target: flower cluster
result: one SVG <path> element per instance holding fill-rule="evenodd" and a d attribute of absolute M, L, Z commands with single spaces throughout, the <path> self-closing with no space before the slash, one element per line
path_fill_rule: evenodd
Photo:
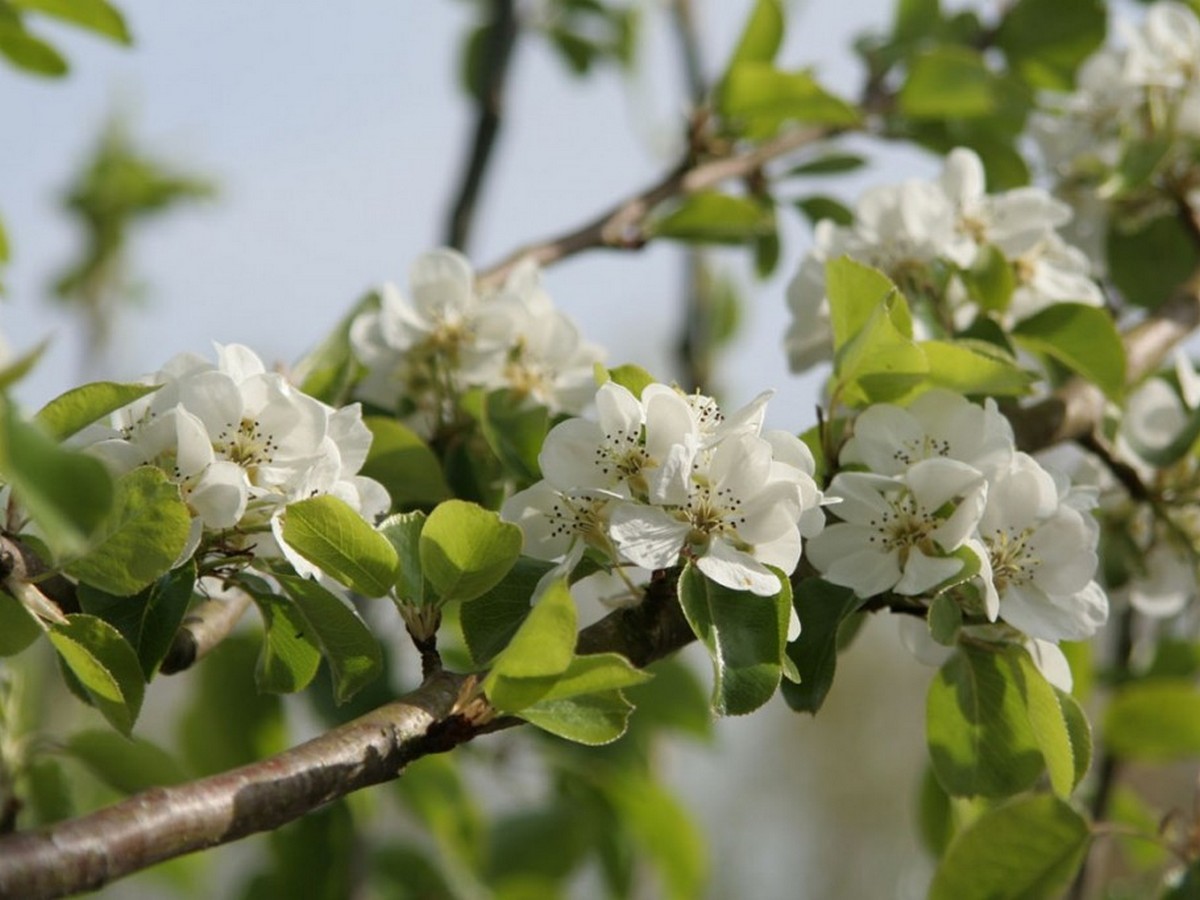
<path fill-rule="evenodd" d="M 440 425 L 455 421 L 457 401 L 470 389 L 508 389 L 557 413 L 579 414 L 594 390 L 593 367 L 604 356 L 599 348 L 583 340 L 570 320 L 554 308 L 533 264 L 518 266 L 502 287 L 485 295 L 478 292 L 470 262 L 453 250 L 435 250 L 419 257 L 410 269 L 410 300 L 390 283 L 381 289 L 381 309 L 357 316 L 350 331 L 353 349 L 368 371 L 356 393 L 364 401 L 400 414 L 419 433 L 429 438 Z"/>
<path fill-rule="evenodd" d="M 922 395 L 907 408 L 882 403 L 865 411 L 855 421 L 854 434 L 839 454 L 843 469 L 829 487 L 828 496 L 841 501 L 831 508 L 839 520 L 809 542 L 808 557 L 826 579 L 868 597 L 887 591 L 911 597 L 929 597 L 944 589 L 954 589 L 967 614 L 991 622 L 1002 620 L 1032 638 L 1052 641 L 1084 638 L 1095 632 L 1107 617 L 1107 598 L 1093 579 L 1099 528 L 1090 513 L 1091 495 L 1055 478 L 1029 455 L 1016 451 L 1010 425 L 991 403 L 982 408 L 953 393 L 934 389 Z"/>
<path fill-rule="evenodd" d="M 177 485 L 194 518 L 189 554 L 195 550 L 204 532 L 222 532 L 225 545 L 267 556 L 283 553 L 303 574 L 312 574 L 314 567 L 288 548 L 282 538 L 282 511 L 288 503 L 325 493 L 339 497 L 370 521 L 387 511 L 391 500 L 381 484 L 357 474 L 364 462 L 372 439 L 357 404 L 337 410 L 297 390 L 278 373 L 270 372 L 250 349 L 237 344 L 217 347 L 217 364 L 191 354 L 178 355 L 144 382 L 161 386 L 156 391 L 115 413 L 113 427 L 94 426 L 82 432 L 77 441 L 119 474 L 143 465 L 159 466 Z"/>
<path fill-rule="evenodd" d="M 1178 141 L 1175 149 L 1184 165 L 1191 165 L 1184 142 L 1200 140 L 1200 23 L 1194 10 L 1179 2 L 1158 2 L 1151 5 L 1140 27 L 1124 29 L 1125 47 L 1104 47 L 1084 62 L 1078 73 L 1074 93 L 1047 98 L 1046 111 L 1033 119 L 1034 134 L 1048 163 L 1065 180 L 1099 181 L 1115 169 L 1132 144 L 1154 141 Z"/>
<path fill-rule="evenodd" d="M 928 301 L 933 319 L 965 328 L 982 310 L 972 299 L 962 274 L 975 268 L 984 252 L 998 251 L 1012 271 L 1014 288 L 1002 317 L 1006 325 L 1026 318 L 1054 303 L 1068 301 L 1098 306 L 1104 303 L 1099 288 L 1089 276 L 1089 262 L 1082 252 L 1064 242 L 1057 230 L 1071 218 L 1070 208 L 1037 187 L 1024 187 L 997 194 L 986 194 L 983 164 L 974 152 L 960 147 L 949 154 L 936 181 L 915 180 L 871 189 L 858 200 L 853 226 L 841 226 L 827 219 L 817 223 L 813 245 L 788 289 L 788 302 L 794 318 L 785 340 L 792 369 L 799 372 L 830 357 L 832 350 L 824 264 L 844 254 L 882 270 L 894 280 L 912 301 Z"/>
<path fill-rule="evenodd" d="M 773 566 L 790 575 L 800 559 L 802 538 L 810 538 L 823 528 L 822 497 L 813 479 L 814 457 L 797 437 L 781 431 L 762 431 L 767 393 L 727 418 L 711 398 L 660 384 L 646 385 L 639 398 L 624 387 L 609 381 L 595 393 L 598 421 L 576 418 L 560 423 L 547 436 L 539 458 L 544 480 L 508 499 L 501 515 L 523 527 L 528 555 L 575 564 L 590 548 L 605 565 L 664 569 L 691 558 L 707 577 L 726 587 L 770 596 L 781 589 Z"/>

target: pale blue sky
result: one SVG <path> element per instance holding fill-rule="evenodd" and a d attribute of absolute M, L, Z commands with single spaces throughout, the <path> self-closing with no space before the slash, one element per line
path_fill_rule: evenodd
<path fill-rule="evenodd" d="M 126 50 L 71 30 L 48 27 L 74 64 L 67 80 L 43 82 L 0 68 L 0 207 L 14 244 L 7 302 L 0 306 L 0 327 L 16 349 L 55 334 L 52 352 L 19 394 L 31 406 L 78 382 L 78 338 L 44 296 L 52 272 L 70 256 L 76 235 L 55 202 L 113 107 L 128 108 L 142 146 L 213 175 L 223 188 L 220 200 L 149 224 L 134 240 L 134 269 L 148 286 L 147 307 L 120 323 L 114 377 L 132 377 L 155 368 L 180 349 L 208 353 L 210 340 L 247 342 L 269 360 L 294 362 L 366 288 L 387 278 L 403 283 L 410 260 L 437 241 L 470 126 L 470 108 L 456 87 L 457 48 L 475 5 L 461 2 L 353 2 L 333 8 L 313 0 L 252 4 L 228 0 L 195 5 L 129 0 L 122 3 L 137 43 Z M 542 41 L 528 38 L 519 46 L 500 147 L 479 216 L 471 256 L 483 265 L 532 239 L 563 231 L 658 176 L 666 165 L 683 114 L 677 60 L 659 4 L 650 3 L 640 73 L 632 82 L 610 69 L 582 82 L 570 78 Z M 657 245 L 633 257 L 599 252 L 561 264 L 546 275 L 551 294 L 591 338 L 609 347 L 613 362 L 638 361 L 665 375 L 679 301 L 677 251 Z M 725 373 L 731 401 L 745 400 L 766 386 L 780 389 L 772 421 L 797 430 L 812 423 L 812 383 L 787 376 L 780 338 L 786 325 L 783 275 L 757 288 L 747 324 Z M 789 65 L 815 64 L 830 86 L 852 94 L 858 83 L 848 37 L 865 26 L 882 27 L 890 15 L 886 0 L 796 6 L 782 60 Z M 749 2 L 699 3 L 709 68 L 727 55 Z M 783 273 L 794 267 L 808 232 L 791 221 Z M 916 157 L 891 155 L 889 179 L 912 172 Z M 862 180 L 846 185 L 853 197 Z"/>

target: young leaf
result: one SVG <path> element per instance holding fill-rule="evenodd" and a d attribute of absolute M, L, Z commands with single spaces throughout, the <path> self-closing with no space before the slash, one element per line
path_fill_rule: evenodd
<path fill-rule="evenodd" d="M 1099 0 L 1020 0 L 1007 9 L 996 34 L 997 45 L 1005 54 L 1010 65 L 1034 88 L 1069 92 L 1074 86 L 1074 76 L 1079 65 L 1103 43 L 1106 30 L 1105 5 Z"/>
<path fill-rule="evenodd" d="M 1111 315 L 1105 309 L 1076 303 L 1058 303 L 1017 324 L 1011 332 L 1015 342 L 1026 349 L 1047 354 L 1094 383 L 1114 402 L 1120 403 L 1124 392 L 1126 363 L 1122 340 Z"/>
<path fill-rule="evenodd" d="M 384 485 L 392 499 L 393 506 L 430 505 L 451 497 L 451 493 L 445 481 L 439 461 L 427 444 L 415 433 L 394 419 L 380 416 L 368 416 L 363 420 L 372 433 L 373 438 L 369 452 L 361 471 L 363 476 L 375 479 Z"/>
<path fill-rule="evenodd" d="M 0 369 L 0 390 L 4 390 L 23 379 L 37 364 L 43 355 L 48 345 L 48 340 L 44 340 L 33 348 L 14 359 L 7 361 Z"/>
<path fill-rule="evenodd" d="M 465 604 L 460 609 L 460 623 L 466 645 L 476 666 L 485 666 L 508 645 L 531 610 L 530 601 L 538 584 L 554 564 L 522 556 L 500 582 L 473 602 Z"/>
<path fill-rule="evenodd" d="M 507 687 L 505 683 L 511 680 L 555 678 L 566 672 L 574 657 L 577 618 L 574 604 L 565 579 L 559 577 L 545 586 L 529 614 L 505 649 L 496 658 L 483 684 L 484 690 L 490 700 L 501 709 L 505 708 L 503 701 Z"/>
<path fill-rule="evenodd" d="M 979 342 L 958 340 L 954 342 L 942 341 L 923 341 L 919 345 L 925 355 L 929 368 L 926 381 L 930 387 L 941 387 L 963 394 L 982 394 L 994 396 L 1020 396 L 1028 393 L 1036 379 L 1033 374 L 1021 368 L 1015 360 L 998 349 L 993 350 Z"/>
<path fill-rule="evenodd" d="M 1155 761 L 1168 761 L 1200 756 L 1200 693 L 1190 679 L 1157 678 L 1123 686 L 1114 696 L 1105 713 L 1103 735 L 1109 749 L 1119 757 Z"/>
<path fill-rule="evenodd" d="M 62 441 L 89 425 L 136 400 L 159 389 L 160 385 L 126 384 L 105 381 L 90 383 L 70 390 L 52 400 L 36 414 L 35 420 L 55 441 Z"/>
<path fill-rule="evenodd" d="M 276 579 L 295 604 L 296 609 L 306 626 L 304 630 L 306 638 L 314 642 L 329 665 L 333 677 L 335 698 L 340 705 L 377 677 L 382 669 L 382 657 L 378 641 L 358 616 L 340 599 L 315 581 L 293 576 L 277 574 Z"/>
<path fill-rule="evenodd" d="M 121 793 L 130 794 L 153 787 L 176 784 L 187 780 L 187 776 L 173 756 L 154 743 L 140 738 L 128 738 L 109 731 L 87 730 L 73 735 L 66 742 L 66 752 L 81 762 L 100 780 Z"/>
<path fill-rule="evenodd" d="M 0 658 L 16 655 L 35 641 L 42 633 L 41 627 L 20 602 L 0 589 Z"/>
<path fill-rule="evenodd" d="M 0 17 L 0 54 L 17 67 L 31 73 L 48 77 L 60 77 L 68 71 L 67 60 L 51 45 L 25 30 L 19 18 L 14 17 L 10 19 Z"/>
<path fill-rule="evenodd" d="M 540 728 L 565 739 L 590 746 L 609 744 L 625 734 L 633 707 L 618 690 L 563 699 L 543 701 L 520 710 L 520 717 Z"/>
<path fill-rule="evenodd" d="M 24 10 L 38 12 L 86 29 L 119 43 L 127 45 L 131 43 L 131 38 L 122 14 L 105 0 L 9 0 L 13 5 Z"/>
<path fill-rule="evenodd" d="M 412 512 L 392 515 L 380 524 L 378 530 L 392 545 L 397 554 L 398 564 L 395 582 L 395 597 L 403 605 L 419 607 L 425 604 L 425 579 L 422 568 L 419 551 L 420 536 L 427 518 L 424 512 Z"/>
<path fill-rule="evenodd" d="M 523 540 L 521 530 L 511 523 L 503 522 L 495 512 L 461 500 L 451 500 L 440 504 L 429 516 L 420 534 L 419 549 L 422 570 L 426 578 L 443 602 L 454 600 L 468 601 L 476 598 L 497 584 L 512 567 L 520 554 Z"/>
<path fill-rule="evenodd" d="M 114 486 L 108 471 L 100 461 L 85 454 L 64 449 L 34 426 L 18 419 L 12 406 L 0 394 L 0 479 L 11 485 L 16 498 L 40 526 L 52 548 L 61 552 L 79 552 L 84 548 L 88 537 L 109 512 L 113 504 Z"/>
<path fill-rule="evenodd" d="M 747 592 L 739 592 L 714 583 L 689 563 L 679 579 L 679 595 L 682 608 L 691 628 L 709 651 L 714 668 L 713 710 L 720 715 L 742 715 L 759 708 L 773 696 L 781 681 L 788 611 L 784 608 L 781 622 L 780 602 L 783 592 L 773 597 L 763 597 Z"/>
<path fill-rule="evenodd" d="M 124 734 L 129 735 L 141 709 L 144 690 L 143 674 L 135 652 L 115 628 L 102 620 L 85 614 L 68 615 L 68 622 L 51 624 L 49 638 L 64 664 L 75 677 L 91 702 L 112 726 Z"/>
<path fill-rule="evenodd" d="M 750 135 L 762 137 L 772 134 L 785 122 L 793 121 L 816 125 L 851 126 L 859 122 L 860 114 L 856 107 L 826 91 L 808 71 L 784 72 L 765 62 L 742 62 L 730 69 L 719 91 L 718 104 L 721 113 L 731 121 L 741 121 Z"/>
<path fill-rule="evenodd" d="M 945 45 L 931 48 L 920 53 L 910 62 L 908 77 L 899 93 L 898 102 L 901 113 L 916 119 L 965 119 L 990 115 L 998 104 L 992 76 L 980 52 L 966 47 Z"/>
<path fill-rule="evenodd" d="M 911 317 L 904 297 L 895 293 L 878 305 L 861 329 L 835 354 L 835 372 L 843 401 L 848 405 L 860 406 L 875 402 L 887 402 L 906 396 L 925 380 L 929 365 L 924 352 L 911 338 Z"/>
<path fill-rule="evenodd" d="M 707 191 L 690 195 L 672 211 L 653 222 L 650 227 L 655 235 L 687 242 L 740 244 L 771 233 L 774 223 L 771 208 L 752 198 Z"/>
<path fill-rule="evenodd" d="M 652 676 L 636 668 L 624 657 L 614 653 L 603 653 L 574 657 L 564 672 L 554 675 L 521 678 L 499 677 L 488 696 L 497 707 L 513 711 L 520 711 L 539 703 L 576 697 L 634 686 L 648 681 Z"/>
<path fill-rule="evenodd" d="M 1079 868 L 1091 839 L 1089 824 L 1064 801 L 1052 795 L 1028 795 L 1013 800 L 987 812 L 953 840 L 935 874 L 929 900 L 957 900 L 964 897 L 987 897 L 996 900 L 1035 900 L 1060 896 Z"/>
<path fill-rule="evenodd" d="M 731 59 L 729 68 L 745 62 L 770 63 L 774 60 L 782 41 L 785 24 L 785 13 L 781 0 L 756 0 Z"/>
<path fill-rule="evenodd" d="M 607 380 L 611 380 L 617 384 L 627 389 L 636 397 L 640 397 L 646 386 L 656 381 L 655 377 L 641 367 L 631 364 L 625 364 L 614 368 L 606 370 Z"/>
<path fill-rule="evenodd" d="M 1082 708 L 1072 695 L 1055 688 L 1055 693 L 1059 702 L 1072 750 L 1072 756 L 1074 767 L 1072 787 L 1076 787 L 1086 775 L 1090 766 L 1093 749 L 1091 726 Z"/>
<path fill-rule="evenodd" d="M 397 566 L 397 557 L 392 545 L 344 501 L 332 495 L 321 495 L 289 504 L 285 511 L 283 538 L 290 547 L 336 580 L 365 596 L 376 597 L 386 594 L 392 587 Z"/>
<path fill-rule="evenodd" d="M 196 579 L 195 562 L 190 562 L 162 576 L 135 596 L 114 596 L 85 584 L 79 585 L 78 598 L 83 611 L 106 621 L 118 629 L 136 651 L 146 682 L 150 681 L 165 657 L 190 604 Z"/>
<path fill-rule="evenodd" d="M 951 796 L 1007 797 L 1031 786 L 1044 769 L 1043 758 L 1021 692 L 1011 653 L 965 645 L 940 670 L 929 688 L 927 703 L 927 736 L 932 765 L 940 783 Z"/>
<path fill-rule="evenodd" d="M 864 602 L 850 589 L 836 586 L 816 577 L 801 581 L 795 592 L 795 604 L 802 626 L 800 637 L 787 647 L 787 654 L 797 668 L 800 678 L 799 683 L 783 682 L 781 689 L 785 700 L 793 710 L 815 714 L 823 704 L 833 681 L 837 663 L 839 625 Z"/>
<path fill-rule="evenodd" d="M 659 869 L 665 890 L 659 895 L 682 900 L 703 896 L 708 867 L 703 838 L 680 803 L 658 782 L 638 772 L 628 771 L 609 779 L 604 789 L 619 815 L 623 825 Z"/>
<path fill-rule="evenodd" d="M 805 176 L 839 174 L 854 171 L 866 164 L 865 158 L 856 154 L 834 152 L 830 153 L 794 167 L 788 172 L 788 176 Z"/>
<path fill-rule="evenodd" d="M 250 590 L 251 595 L 262 616 L 264 629 L 262 648 L 255 672 L 256 686 L 260 692 L 281 693 L 294 693 L 307 687 L 317 673 L 321 658 L 321 652 L 307 620 L 298 603 L 266 591 Z"/>
<path fill-rule="evenodd" d="M 839 350 L 863 330 L 881 304 L 899 293 L 895 285 L 882 271 L 857 261 L 848 256 L 842 256 L 826 263 L 826 291 L 829 299 L 830 319 L 834 342 L 834 351 Z M 907 336 L 911 338 L 911 329 Z"/>
<path fill-rule="evenodd" d="M 1075 753 L 1069 728 L 1055 688 L 1049 684 L 1026 651 L 1020 650 L 1011 654 L 1016 671 L 1017 680 L 1027 711 L 1034 738 L 1043 756 L 1052 788 L 1058 796 L 1068 797 L 1076 784 L 1076 770 Z"/>
<path fill-rule="evenodd" d="M 179 487 L 169 481 L 160 469 L 143 465 L 117 479 L 113 508 L 102 524 L 90 550 L 67 565 L 66 571 L 81 581 L 117 596 L 130 596 L 138 593 L 170 570 L 185 548 L 191 529 L 191 515 L 180 496 Z"/>

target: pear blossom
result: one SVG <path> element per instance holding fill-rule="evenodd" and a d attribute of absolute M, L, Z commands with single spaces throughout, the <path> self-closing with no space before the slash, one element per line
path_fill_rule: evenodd
<path fill-rule="evenodd" d="M 922 595 L 958 574 L 966 562 L 953 554 L 973 535 L 987 499 L 987 482 L 981 472 L 958 460 L 938 457 L 917 461 L 900 476 L 888 476 L 867 472 L 841 472 L 833 479 L 827 495 L 840 501 L 834 509 L 840 521 L 829 525 L 809 542 L 808 553 L 811 561 L 829 582 L 851 588 L 864 599 L 889 590 L 904 595 Z"/>
<path fill-rule="evenodd" d="M 857 202 L 853 224 L 843 227 L 827 220 L 816 224 L 813 245 L 787 288 L 787 300 L 794 318 L 785 339 L 792 370 L 801 371 L 832 356 L 830 317 L 824 271 L 827 261 L 844 255 L 882 270 L 906 292 L 911 303 L 931 303 L 927 318 L 965 329 L 980 314 L 996 316 L 1006 327 L 1027 318 L 1057 301 L 1102 306 L 1104 297 L 1091 277 L 1091 262 L 1083 252 L 1067 244 L 1057 231 L 1073 217 L 1070 207 L 1038 187 L 1024 187 L 993 194 L 986 193 L 983 164 L 973 151 L 959 147 L 950 152 L 937 179 L 872 188 Z M 995 248 L 1012 268 L 1016 284 L 1006 311 L 982 311 L 971 298 L 961 275 L 973 268 L 985 248 Z M 928 329 L 919 316 L 914 322 L 915 330 Z"/>
<path fill-rule="evenodd" d="M 891 404 L 876 404 L 863 411 L 855 420 L 853 436 L 842 446 L 839 459 L 842 464 L 862 464 L 868 471 L 883 475 L 901 475 L 917 461 L 944 456 L 966 463 L 985 475 L 1008 467 L 1014 453 L 1014 439 L 1011 425 L 989 397 L 984 406 L 972 403 L 962 396 L 944 389 L 935 389 L 923 393 L 906 408 Z"/>
<path fill-rule="evenodd" d="M 707 577 L 727 587 L 770 596 L 779 592 L 778 576 L 769 566 L 791 573 L 800 559 L 802 540 L 820 532 L 822 495 L 812 477 L 815 467 L 811 454 L 795 436 L 781 432 L 761 432 L 767 393 L 727 417 L 712 398 L 659 384 L 646 385 L 639 398 L 622 386 L 609 381 L 595 393 L 596 420 L 570 418 L 549 432 L 539 458 L 544 480 L 508 499 L 501 516 L 522 526 L 528 553 L 573 565 L 590 548 L 609 566 L 659 570 L 692 558 Z"/>
<path fill-rule="evenodd" d="M 360 314 L 351 324 L 349 340 L 367 373 L 356 388 L 359 399 L 401 414 L 416 431 L 427 437 L 455 418 L 457 400 L 470 389 L 508 389 L 545 407 L 552 413 L 578 413 L 593 392 L 593 365 L 604 357 L 601 349 L 583 339 L 570 319 L 554 308 L 533 264 L 519 265 L 500 288 L 486 295 L 478 292 L 470 262 L 456 251 L 442 248 L 418 257 L 410 271 L 410 297 L 403 296 L 393 284 L 380 288 L 380 309 Z"/>
<path fill-rule="evenodd" d="M 1083 639 L 1092 635 L 1107 620 L 1108 604 L 1104 592 L 1093 579 L 1098 562 L 1096 547 L 1100 529 L 1087 508 L 1090 501 L 1078 492 L 1070 493 L 1029 455 L 1018 452 L 1010 469 L 992 481 L 985 509 L 978 523 L 979 540 L 987 552 L 981 554 L 986 609 L 990 619 L 998 617 L 1033 638 L 1050 641 Z"/>
<path fill-rule="evenodd" d="M 316 570 L 282 540 L 282 514 L 288 503 L 322 494 L 336 495 L 370 521 L 386 512 L 391 502 L 384 487 L 358 474 L 372 440 L 357 403 L 337 410 L 295 389 L 279 373 L 269 372 L 251 349 L 235 344 L 217 347 L 216 365 L 192 354 L 180 354 L 144 382 L 160 387 L 114 414 L 112 427 L 92 426 L 74 440 L 119 474 L 141 465 L 159 466 L 178 487 L 194 517 L 192 550 L 204 531 L 221 533 L 223 542 L 260 555 L 285 555 L 303 575 Z"/>

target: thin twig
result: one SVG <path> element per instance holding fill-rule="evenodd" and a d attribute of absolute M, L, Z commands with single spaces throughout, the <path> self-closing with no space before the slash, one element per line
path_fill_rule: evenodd
<path fill-rule="evenodd" d="M 656 183 L 625 199 L 587 223 L 567 233 L 528 245 L 479 273 L 480 288 L 486 289 L 498 286 L 517 265 L 527 260 L 545 266 L 584 251 L 601 248 L 632 250 L 641 249 L 652 237 L 646 227 L 647 218 L 658 205 L 671 198 L 685 196 L 714 187 L 726 181 L 746 177 L 771 161 L 837 133 L 839 129 L 828 127 L 808 127 L 789 131 L 767 142 L 745 149 L 732 151 L 730 155 L 695 164 L 686 158 Z"/>
<path fill-rule="evenodd" d="M 455 196 L 446 230 L 446 245 L 461 250 L 465 249 L 469 239 L 478 199 L 502 123 L 503 103 L 510 61 L 519 31 L 513 0 L 491 0 L 491 19 L 484 32 L 483 63 L 480 83 L 474 86 L 477 91 L 477 116 L 471 148 Z"/>

